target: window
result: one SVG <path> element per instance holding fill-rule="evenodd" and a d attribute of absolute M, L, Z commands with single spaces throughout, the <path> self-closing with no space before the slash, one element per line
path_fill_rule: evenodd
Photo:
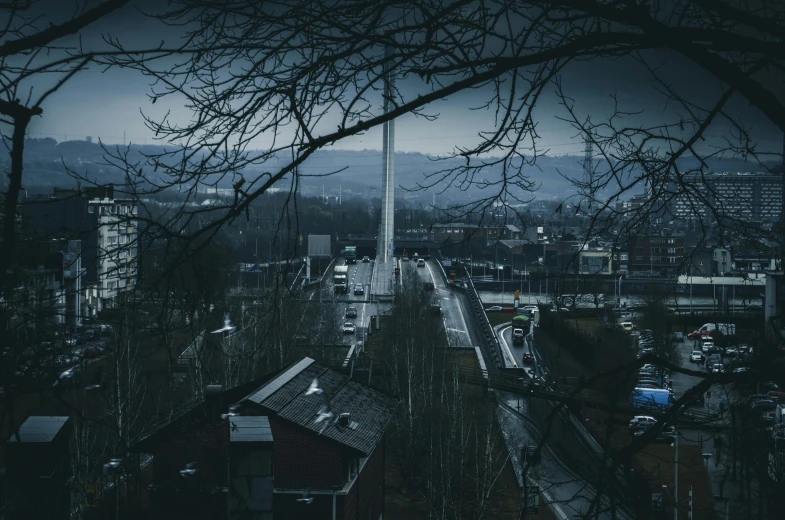
<path fill-rule="evenodd" d="M 107 288 L 111 290 L 111 289 L 115 289 L 117 285 L 117 282 L 115 281 L 109 281 L 111 282 L 107 282 Z"/>
<path fill-rule="evenodd" d="M 119 244 L 123 245 L 127 243 L 127 238 L 129 238 L 125 235 L 121 235 L 119 238 Z"/>
<path fill-rule="evenodd" d="M 118 240 L 118 237 L 116 236 L 112 236 L 108 237 L 108 243 L 111 245 L 117 244 Z"/>
<path fill-rule="evenodd" d="M 676 248 L 668 248 L 668 253 L 671 254 L 675 254 L 676 252 Z"/>
<path fill-rule="evenodd" d="M 89 206 L 88 209 L 88 213 L 93 214 L 95 209 L 94 206 Z"/>
<path fill-rule="evenodd" d="M 643 260 L 643 256 L 636 256 L 636 261 L 641 261 Z"/>
<path fill-rule="evenodd" d="M 671 238 L 669 239 L 667 239 L 667 243 L 670 244 L 675 244 L 675 239 Z"/>
<path fill-rule="evenodd" d="M 628 254 L 621 254 L 620 256 L 620 260 L 623 261 L 628 261 Z"/>

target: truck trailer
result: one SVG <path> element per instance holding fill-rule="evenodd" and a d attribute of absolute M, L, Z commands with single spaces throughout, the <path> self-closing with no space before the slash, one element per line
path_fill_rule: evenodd
<path fill-rule="evenodd" d="M 357 255 L 356 246 L 347 246 L 344 251 L 344 256 L 346 264 L 356 264 L 357 259 Z"/>
<path fill-rule="evenodd" d="M 348 289 L 348 266 L 344 265 L 345 266 L 335 266 L 334 270 L 333 279 L 335 291 L 337 293 L 346 293 Z"/>

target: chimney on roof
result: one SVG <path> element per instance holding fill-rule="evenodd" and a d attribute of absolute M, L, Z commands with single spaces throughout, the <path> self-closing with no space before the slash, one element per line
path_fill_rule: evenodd
<path fill-rule="evenodd" d="M 341 413 L 339 416 L 339 420 L 338 422 L 340 427 L 348 427 L 350 423 L 350 413 Z"/>
<path fill-rule="evenodd" d="M 220 416 L 222 412 L 221 408 L 222 402 L 221 404 L 222 385 L 206 385 L 204 393 L 207 413 L 210 420 L 217 420 Z"/>

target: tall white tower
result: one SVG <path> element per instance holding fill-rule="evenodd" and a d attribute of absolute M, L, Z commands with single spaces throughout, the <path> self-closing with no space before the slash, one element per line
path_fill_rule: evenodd
<path fill-rule="evenodd" d="M 381 220 L 377 258 L 386 263 L 393 257 L 394 239 L 394 191 L 395 186 L 394 179 L 394 120 L 383 123 L 382 172 L 382 197 Z M 393 109 L 394 79 L 392 71 L 392 61 L 393 49 L 388 47 L 385 51 L 384 80 L 384 101 L 383 108 L 384 114 L 388 114 Z"/>

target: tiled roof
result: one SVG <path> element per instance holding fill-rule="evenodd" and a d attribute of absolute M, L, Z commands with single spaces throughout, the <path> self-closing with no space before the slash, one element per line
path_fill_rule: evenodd
<path fill-rule="evenodd" d="M 285 419 L 363 453 L 367 456 L 371 453 L 381 438 L 398 404 L 397 400 L 381 392 L 351 380 L 346 376 L 328 369 L 309 358 L 304 358 L 271 381 L 247 396 L 244 401 L 257 405 L 266 413 Z M 349 427 L 329 426 L 322 432 L 322 425 L 315 422 L 317 412 L 324 402 L 324 397 L 316 394 L 305 396 L 306 391 L 315 378 L 320 385 L 334 414 L 350 413 Z"/>

